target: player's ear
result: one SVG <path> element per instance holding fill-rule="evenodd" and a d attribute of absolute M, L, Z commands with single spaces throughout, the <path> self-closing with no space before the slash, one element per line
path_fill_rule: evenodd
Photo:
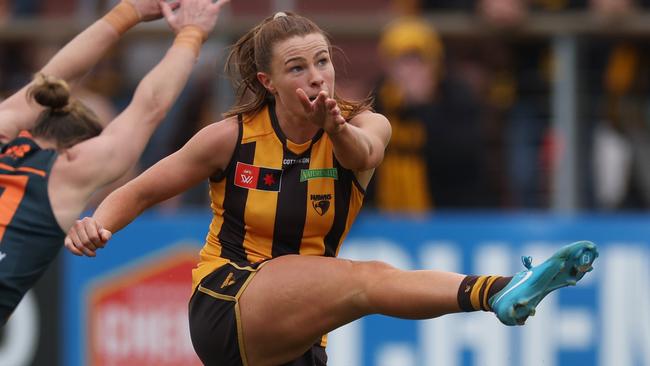
<path fill-rule="evenodd" d="M 268 74 L 264 72 L 258 72 L 256 75 L 258 80 L 269 92 L 270 93 L 274 95 L 276 94 L 276 90 L 274 86 L 273 87 L 273 82 L 269 74 Z"/>

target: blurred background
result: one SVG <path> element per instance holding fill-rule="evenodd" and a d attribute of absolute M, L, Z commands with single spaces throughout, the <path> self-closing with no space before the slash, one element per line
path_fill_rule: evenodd
<path fill-rule="evenodd" d="M 313 19 L 329 34 L 333 42 L 338 94 L 355 100 L 374 94 L 376 109 L 390 119 L 394 136 L 369 188 L 364 208 L 340 254 L 347 258 L 384 260 L 404 269 L 435 268 L 468 273 L 510 273 L 521 270 L 519 255 L 532 255 L 539 260 L 565 243 L 585 239 L 598 243 L 602 252 L 595 269 L 579 286 L 548 297 L 525 327 L 514 329 L 501 326 L 493 316 L 484 314 L 454 315 L 426 322 L 411 322 L 371 316 L 332 333 L 328 349 L 331 366 L 610 365 L 650 366 L 650 214 L 650 0 L 360 0 L 354 1 L 234 0 L 220 19 L 183 94 L 152 139 L 138 166 L 124 180 L 98 194 L 90 210 L 110 191 L 183 145 L 199 129 L 218 120 L 233 100 L 232 88 L 222 72 L 227 46 L 260 20 L 278 10 L 292 10 Z M 198 365 L 189 341 L 186 312 L 190 277 L 210 219 L 207 183 L 156 207 L 112 239 L 111 248 L 92 260 L 64 253 L 0 333 L 0 365 Z M 0 97 L 5 98 L 25 84 L 58 48 L 116 3 L 104 0 L 0 0 Z M 126 105 L 141 77 L 160 59 L 174 37 L 162 21 L 136 26 L 94 70 L 75 94 L 107 121 Z"/>

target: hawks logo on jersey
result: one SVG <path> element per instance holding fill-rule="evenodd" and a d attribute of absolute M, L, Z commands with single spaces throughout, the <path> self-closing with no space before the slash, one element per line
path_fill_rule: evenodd
<path fill-rule="evenodd" d="M 312 202 L 312 206 L 319 215 L 322 216 L 327 212 L 330 206 L 330 202 L 332 198 L 332 194 L 311 194 L 310 198 Z"/>

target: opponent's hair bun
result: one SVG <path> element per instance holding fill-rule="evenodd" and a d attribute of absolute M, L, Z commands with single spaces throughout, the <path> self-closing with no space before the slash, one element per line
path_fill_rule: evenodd
<path fill-rule="evenodd" d="M 55 112 L 65 112 L 70 100 L 70 90 L 68 85 L 64 80 L 39 73 L 34 76 L 34 84 L 28 89 L 28 96 L 32 98 L 41 105 L 50 109 Z"/>

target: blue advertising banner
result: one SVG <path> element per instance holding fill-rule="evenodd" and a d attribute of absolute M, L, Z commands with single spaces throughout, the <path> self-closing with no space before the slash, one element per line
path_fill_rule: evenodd
<path fill-rule="evenodd" d="M 541 262 L 561 246 L 577 240 L 591 240 L 599 245 L 600 255 L 590 273 L 575 287 L 563 289 L 547 297 L 540 305 L 536 314 L 522 327 L 502 326 L 493 315 L 485 313 L 455 314 L 424 321 L 399 320 L 383 316 L 370 316 L 334 331 L 328 340 L 329 366 L 543 366 L 584 365 L 650 366 L 650 215 L 576 216 L 477 214 L 443 214 L 427 217 L 404 217 L 364 214 L 356 222 L 340 252 L 341 257 L 363 260 L 381 260 L 403 269 L 437 269 L 468 273 L 511 274 L 523 269 L 520 256 L 533 256 L 533 264 Z M 177 286 L 190 277 L 176 278 L 189 270 L 188 255 L 197 255 L 207 231 L 209 212 L 170 215 L 145 215 L 115 236 L 107 248 L 91 259 L 65 255 L 64 341 L 63 365 L 129 364 L 172 365 L 194 363 L 190 342 L 177 342 L 173 352 L 155 346 L 166 339 L 187 339 L 187 294 Z"/>

